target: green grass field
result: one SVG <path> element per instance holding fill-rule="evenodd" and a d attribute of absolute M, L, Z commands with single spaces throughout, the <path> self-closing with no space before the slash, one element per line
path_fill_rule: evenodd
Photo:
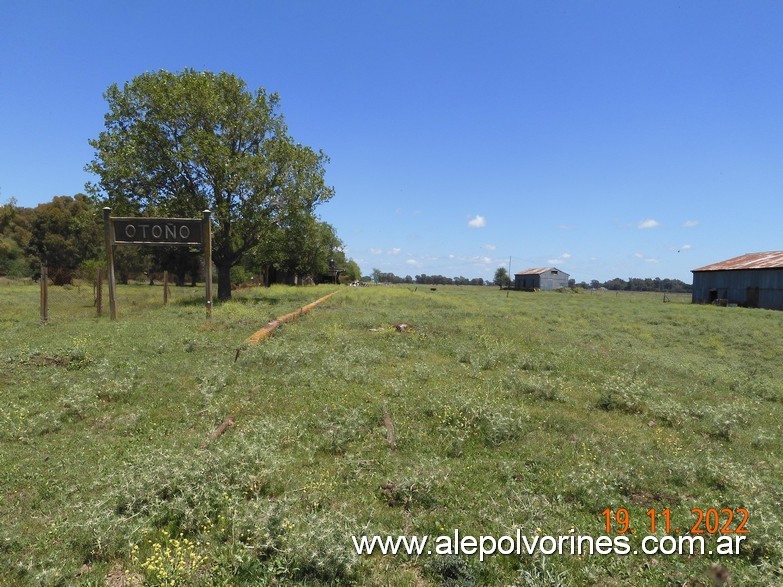
<path fill-rule="evenodd" d="M 260 345 L 249 347 L 243 341 L 266 322 L 333 291 L 335 287 L 244 289 L 205 321 L 200 289 L 163 307 L 159 288 L 138 285 L 119 288 L 120 321 L 95 318 L 91 295 L 61 294 L 62 310 L 50 311 L 50 325 L 39 326 L 36 286 L 0 283 L 0 583 L 12 585 L 575 585 L 717 585 L 728 574 L 731 585 L 779 585 L 783 580 L 783 441 L 783 312 L 692 305 L 678 295 L 668 304 L 657 294 L 520 293 L 480 287 L 349 287 Z M 456 556 L 356 555 L 351 535 L 514 535 L 604 535 L 606 510 L 628 509 L 634 534 L 627 534 L 634 549 L 650 531 L 649 509 L 669 510 L 672 527 L 687 532 L 697 521 L 692 509 L 748 509 L 747 536 L 738 555 L 531 555 Z M 236 423 L 216 439 L 209 436 L 230 414 Z M 412 327 L 400 333 L 392 325 L 403 322 Z M 660 516 L 656 536 L 665 535 Z"/>

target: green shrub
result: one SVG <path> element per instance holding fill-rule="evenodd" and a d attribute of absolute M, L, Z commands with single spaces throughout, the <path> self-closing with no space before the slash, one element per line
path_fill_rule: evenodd
<path fill-rule="evenodd" d="M 604 383 L 597 402 L 597 407 L 607 411 L 617 410 L 629 413 L 640 413 L 644 410 L 645 404 L 645 398 L 649 391 L 648 387 L 644 385 L 634 378 L 623 375 L 618 375 L 610 378 Z"/>

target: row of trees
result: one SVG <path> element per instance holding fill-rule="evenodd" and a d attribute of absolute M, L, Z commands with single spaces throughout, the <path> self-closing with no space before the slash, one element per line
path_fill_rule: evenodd
<path fill-rule="evenodd" d="M 376 283 L 406 284 L 429 285 L 480 285 L 482 286 L 487 284 L 483 278 L 476 278 L 470 279 L 462 276 L 456 277 L 447 277 L 440 275 L 431 275 L 421 274 L 414 277 L 407 275 L 404 277 L 400 277 L 390 272 L 383 272 L 376 268 L 373 268 L 371 276 L 365 278 L 366 281 L 372 281 Z"/>
<path fill-rule="evenodd" d="M 470 279 L 463 277 L 450 278 L 439 275 L 429 275 L 423 274 L 412 277 L 408 275 L 401 277 L 389 272 L 383 272 L 376 268 L 372 270 L 372 275 L 363 279 L 377 283 L 408 284 L 435 285 L 496 285 L 502 288 L 514 286 L 506 268 L 501 266 L 496 270 L 493 281 L 476 278 Z M 603 282 L 594 279 L 589 283 L 582 281 L 569 280 L 569 286 L 573 288 L 592 289 L 598 289 L 603 288 L 611 290 L 628 291 L 661 291 L 674 293 L 691 291 L 692 286 L 677 279 L 661 278 L 630 278 L 626 281 L 620 278 L 616 278 Z"/>
<path fill-rule="evenodd" d="M 618 291 L 661 291 L 675 293 L 688 293 L 692 291 L 692 286 L 677 279 L 657 278 L 630 278 L 626 281 L 620 278 L 616 278 L 603 282 L 592 280 L 589 284 L 583 281 L 578 283 L 573 279 L 569 279 L 569 287 L 587 289 L 598 289 L 603 288 Z M 495 271 L 494 282 L 501 287 L 509 287 L 513 284 L 506 268 L 501 266 Z"/>
<path fill-rule="evenodd" d="M 678 279 L 660 278 L 655 278 L 629 278 L 627 281 L 620 278 L 615 278 L 602 283 L 597 280 L 592 280 L 589 285 L 584 282 L 576 284 L 578 287 L 598 289 L 603 287 L 610 290 L 621 291 L 661 291 L 675 293 L 690 293 L 693 286 Z"/>
<path fill-rule="evenodd" d="M 69 283 L 75 270 L 90 259 L 96 259 L 102 250 L 101 244 L 102 232 L 94 216 L 94 205 L 85 195 L 80 194 L 75 197 L 56 197 L 49 203 L 41 205 L 34 209 L 16 207 L 14 199 L 0 207 L 0 275 L 19 276 L 35 276 L 42 262 L 46 262 L 56 268 L 51 274 L 56 284 Z"/>
<path fill-rule="evenodd" d="M 101 203 L 83 194 L 72 196 L 59 196 L 34 208 L 17 207 L 13 200 L 0 207 L 0 275 L 20 277 L 36 277 L 41 263 L 50 266 L 50 276 L 57 285 L 69 284 L 76 274 L 93 275 L 96 267 L 105 265 Z M 293 276 L 308 277 L 316 281 L 330 278 L 329 262 L 344 270 L 343 279 L 358 280 L 361 271 L 355 262 L 345 257 L 342 244 L 331 225 L 313 218 L 295 231 L 278 227 L 264 239 L 264 247 L 252 250 L 231 270 L 232 282 L 246 282 L 257 275 L 264 284 L 277 281 L 290 282 Z M 173 274 L 178 285 L 184 285 L 188 276 L 193 285 L 203 272 L 203 253 L 199 250 L 180 247 L 162 247 L 120 246 L 114 251 L 118 281 L 125 283 L 144 274 L 150 277 L 165 270 Z"/>
<path fill-rule="evenodd" d="M 616 277 L 604 282 L 593 279 L 589 284 L 585 281 L 578 282 L 574 279 L 568 279 L 568 286 L 573 288 L 592 289 L 609 289 L 617 291 L 662 291 L 674 293 L 679 292 L 691 292 L 692 285 L 676 279 L 653 277 L 642 278 L 629 276 L 628 281 Z M 502 287 L 509 287 L 513 284 L 505 267 L 498 267 L 495 273 L 495 285 Z"/>
<path fill-rule="evenodd" d="M 98 178 L 86 186 L 88 194 L 58 198 L 31 211 L 6 204 L 3 213 L 1 263 L 17 273 L 23 265 L 42 261 L 67 267 L 96 257 L 102 239 L 96 231 L 97 210 L 108 205 L 115 216 L 133 216 L 199 218 L 205 208 L 213 211 L 213 261 L 217 270 L 218 299 L 230 299 L 232 275 L 256 271 L 267 279 L 274 274 L 319 277 L 330 274 L 329 259 L 349 279 L 359 279 L 359 266 L 347 259 L 333 228 L 315 215 L 316 207 L 332 198 L 335 192 L 323 180 L 328 156 L 292 139 L 279 108 L 279 96 L 262 89 L 250 92 L 243 81 L 232 74 L 200 72 L 189 69 L 177 74 L 165 71 L 144 73 L 120 87 L 114 83 L 104 95 L 108 105 L 103 133 L 90 142 L 95 156 L 85 167 Z M 193 271 L 192 255 L 170 251 L 139 255 L 123 252 L 125 265 L 152 263 Z"/>

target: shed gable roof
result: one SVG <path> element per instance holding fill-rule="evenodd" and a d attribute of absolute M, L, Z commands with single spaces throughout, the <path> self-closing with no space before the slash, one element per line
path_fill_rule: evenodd
<path fill-rule="evenodd" d="M 783 268 L 783 251 L 769 251 L 771 252 L 750 253 L 712 264 L 692 270 L 692 272 L 703 271 L 738 270 L 751 269 L 760 269 Z"/>
<path fill-rule="evenodd" d="M 543 274 L 552 271 L 557 271 L 561 273 L 568 275 L 555 267 L 544 267 L 542 268 L 530 268 L 520 272 L 519 272 L 514 275 L 532 275 Z"/>

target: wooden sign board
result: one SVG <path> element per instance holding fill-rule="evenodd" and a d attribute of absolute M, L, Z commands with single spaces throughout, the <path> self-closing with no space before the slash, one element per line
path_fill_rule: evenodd
<path fill-rule="evenodd" d="M 113 225 L 114 239 L 115 244 L 175 245 L 202 246 L 203 242 L 203 221 L 199 219 L 149 218 L 125 218 L 115 217 L 110 219 Z"/>
<path fill-rule="evenodd" d="M 200 247 L 204 251 L 206 280 L 205 289 L 207 318 L 211 318 L 212 300 L 211 214 L 209 210 L 203 211 L 201 219 L 125 217 L 110 217 L 111 208 L 103 208 L 105 245 L 107 254 L 107 279 L 109 291 L 111 320 L 117 320 L 116 307 L 114 265 L 114 249 L 116 245 L 144 245 Z"/>

